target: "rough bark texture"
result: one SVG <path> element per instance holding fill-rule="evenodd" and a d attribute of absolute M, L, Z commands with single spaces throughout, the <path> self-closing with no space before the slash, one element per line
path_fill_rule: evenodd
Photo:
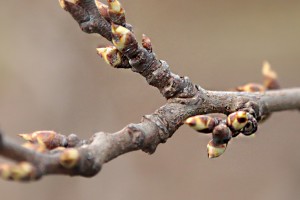
<path fill-rule="evenodd" d="M 154 53 L 145 45 L 139 46 L 132 31 L 122 34 L 112 32 L 112 28 L 118 29 L 118 23 L 131 31 L 131 26 L 125 23 L 125 19 L 116 17 L 115 12 L 113 18 L 102 16 L 93 0 L 80 0 L 75 3 L 66 0 L 62 0 L 64 9 L 69 12 L 78 23 L 82 30 L 88 33 L 98 33 L 110 41 L 115 42 L 124 36 L 126 40 L 121 48 L 117 48 L 121 54 L 121 68 L 130 68 L 144 77 L 149 85 L 156 87 L 167 100 L 166 104 L 159 108 L 154 113 L 143 116 L 140 123 L 128 125 L 118 132 L 112 133 L 101 132 L 95 133 L 89 140 L 80 140 L 74 135 L 57 137 L 56 133 L 50 137 L 49 133 L 39 136 L 35 133 L 25 140 L 29 141 L 45 148 L 43 152 L 23 147 L 0 134 L 0 155 L 18 162 L 24 161 L 31 164 L 32 169 L 25 175 L 18 171 L 16 166 L 0 168 L 0 173 L 5 179 L 20 180 L 36 180 L 44 175 L 53 174 L 79 175 L 87 177 L 93 176 L 99 172 L 103 164 L 121 155 L 131 151 L 140 150 L 152 154 L 160 143 L 165 143 L 187 119 L 192 116 L 214 113 L 222 113 L 226 115 L 242 110 L 249 112 L 257 120 L 274 112 L 300 108 L 300 88 L 253 92 L 208 91 L 193 83 L 186 77 L 182 77 L 171 72 L 167 63 L 156 58 Z M 108 0 L 109 6 L 101 9 L 109 9 L 114 1 Z M 51 140 L 51 148 L 44 144 Z M 76 151 L 70 153 L 70 149 Z M 53 148 L 64 146 L 59 149 Z M 54 141 L 52 137 L 56 137 Z"/>

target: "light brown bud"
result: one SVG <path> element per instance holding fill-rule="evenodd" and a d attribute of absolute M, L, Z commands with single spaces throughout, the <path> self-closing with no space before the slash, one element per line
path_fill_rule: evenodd
<path fill-rule="evenodd" d="M 96 49 L 98 54 L 104 59 L 106 63 L 114 67 L 119 66 L 117 65 L 121 64 L 121 54 L 115 46 L 108 46 L 110 47 L 102 48 L 98 48 Z"/>
<path fill-rule="evenodd" d="M 212 139 L 207 145 L 207 148 L 208 158 L 215 158 L 221 156 L 225 151 L 227 147 L 227 144 L 215 145 Z"/>
<path fill-rule="evenodd" d="M 57 147 L 60 146 L 65 146 L 67 145 L 67 141 L 66 137 L 53 131 L 45 130 L 43 131 L 36 131 L 32 133 L 28 134 L 19 134 L 19 136 L 23 138 L 25 140 L 32 143 L 37 143 L 41 145 L 45 145 L 48 149 L 52 149 Z"/>
<path fill-rule="evenodd" d="M 6 180 L 10 179 L 11 175 L 11 166 L 7 164 L 1 164 L 0 167 L 0 175 L 2 179 Z"/>
<path fill-rule="evenodd" d="M 254 83 L 250 83 L 242 86 L 240 86 L 236 88 L 237 91 L 246 92 L 263 92 L 265 91 L 265 87 L 263 85 Z"/>
<path fill-rule="evenodd" d="M 59 0 L 60 7 L 61 6 L 64 10 L 66 7 L 66 2 L 74 4 L 78 4 L 76 3 L 80 0 Z"/>
<path fill-rule="evenodd" d="M 68 169 L 70 169 L 74 167 L 78 164 L 80 154 L 79 156 L 79 154 L 78 150 L 73 148 L 68 148 L 70 149 L 65 149 L 62 153 L 60 157 L 60 164 L 64 167 Z"/>
<path fill-rule="evenodd" d="M 216 126 L 213 130 L 212 135 L 213 139 L 213 143 L 217 145 L 226 144 L 230 141 L 232 137 L 232 133 L 230 129 L 224 124 L 220 124 Z"/>
<path fill-rule="evenodd" d="M 22 162 L 14 166 L 12 166 L 11 173 L 11 178 L 14 180 L 29 180 L 33 178 L 34 176 L 35 169 L 34 168 L 30 163 L 26 162 Z"/>
<path fill-rule="evenodd" d="M 122 7 L 119 1 L 117 0 L 108 0 L 108 8 L 109 6 L 108 13 L 110 18 L 113 23 L 121 25 L 125 25 L 126 22 L 125 17 L 125 11 Z"/>
<path fill-rule="evenodd" d="M 235 112 L 231 114 L 227 117 L 227 123 L 228 127 L 235 131 L 242 130 L 240 129 L 244 128 L 248 121 L 248 117 L 247 112 L 243 111 L 239 111 Z"/>
<path fill-rule="evenodd" d="M 185 122 L 185 124 L 189 125 L 190 127 L 199 132 L 206 133 L 211 133 L 216 125 L 216 120 L 213 118 L 209 116 L 205 115 L 198 115 L 188 118 Z"/>
<path fill-rule="evenodd" d="M 277 73 L 273 70 L 272 70 L 271 66 L 268 61 L 263 62 L 262 73 L 264 77 L 264 85 L 268 90 L 279 89 L 280 87 L 279 82 L 278 84 L 278 80 Z"/>
<path fill-rule="evenodd" d="M 258 128 L 258 124 L 256 119 L 251 114 L 247 113 L 248 122 L 247 123 L 243 128 L 243 129 L 240 130 L 240 132 L 247 136 L 249 136 L 256 132 Z"/>
<path fill-rule="evenodd" d="M 142 45 L 148 52 L 152 52 L 152 44 L 150 38 L 144 34 L 142 36 Z"/>
<path fill-rule="evenodd" d="M 110 20 L 108 12 L 108 6 L 103 3 L 99 0 L 95 0 L 96 7 L 97 7 L 99 12 L 101 15 L 102 16 L 108 21 L 110 22 Z"/>
<path fill-rule="evenodd" d="M 122 52 L 122 51 L 126 45 L 130 40 L 131 36 L 132 38 L 133 36 L 130 30 L 122 26 L 113 24 L 111 26 L 112 29 L 113 39 L 112 41 L 115 46 L 116 46 L 118 50 Z"/>
<path fill-rule="evenodd" d="M 122 8 L 122 7 L 119 1 L 117 0 L 110 0 L 106 1 L 108 2 L 109 9 L 110 9 L 115 12 L 121 12 Z"/>

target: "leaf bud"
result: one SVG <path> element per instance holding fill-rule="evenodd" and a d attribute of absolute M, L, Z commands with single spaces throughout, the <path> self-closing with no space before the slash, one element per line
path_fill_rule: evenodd
<path fill-rule="evenodd" d="M 207 144 L 207 148 L 208 158 L 215 158 L 221 156 L 225 151 L 227 147 L 227 144 L 223 144 L 219 145 L 214 144 L 213 140 L 212 140 Z"/>
<path fill-rule="evenodd" d="M 212 134 L 213 139 L 213 143 L 217 145 L 226 144 L 231 140 L 232 136 L 231 130 L 224 124 L 220 124 L 214 128 Z"/>
<path fill-rule="evenodd" d="M 151 53 L 152 51 L 152 44 L 150 38 L 144 34 L 142 36 L 142 45 L 147 51 Z"/>
<path fill-rule="evenodd" d="M 231 113 L 227 118 L 227 126 L 234 131 L 237 131 L 242 129 L 246 125 L 248 121 L 248 117 L 247 112 L 243 111 L 236 111 L 238 112 Z"/>
<path fill-rule="evenodd" d="M 70 149 L 65 149 L 60 156 L 60 164 L 64 167 L 68 169 L 70 169 L 74 167 L 78 164 L 79 158 L 80 155 L 78 150 L 73 148 L 68 148 Z"/>
<path fill-rule="evenodd" d="M 188 118 L 185 122 L 185 124 L 189 125 L 190 127 L 199 132 L 206 133 L 211 133 L 216 125 L 217 125 L 217 123 L 215 119 L 209 116 L 205 115 L 199 115 Z"/>
<path fill-rule="evenodd" d="M 117 65 L 121 64 L 121 54 L 115 46 L 108 46 L 110 47 L 102 48 L 98 48 L 96 49 L 98 54 L 99 55 L 103 58 L 106 63 L 114 67 L 119 66 Z"/>

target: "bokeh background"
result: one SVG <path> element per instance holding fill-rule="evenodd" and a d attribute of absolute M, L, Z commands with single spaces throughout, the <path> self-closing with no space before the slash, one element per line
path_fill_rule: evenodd
<path fill-rule="evenodd" d="M 106 65 L 96 54 L 95 47 L 108 43 L 99 36 L 84 34 L 69 14 L 61 9 L 57 1 L 19 0 L 10 0 L 2 3 L 0 10 L 0 126 L 8 136 L 22 142 L 16 135 L 20 133 L 46 129 L 54 130 L 66 134 L 75 133 L 86 139 L 99 130 L 115 132 L 129 123 L 138 122 L 143 115 L 151 113 L 165 102 L 156 89 L 148 86 L 142 77 L 128 70 L 117 70 Z M 25 199 L 37 200 L 68 199 L 142 200 L 161 199 L 167 200 L 194 199 L 222 199 L 265 200 L 300 199 L 300 160 L 299 143 L 300 137 L 299 112 L 291 112 L 275 113 L 271 119 L 261 126 L 255 138 L 237 138 L 232 142 L 224 155 L 218 159 L 208 160 L 205 147 L 210 137 L 199 134 L 184 126 L 165 144 L 159 146 L 155 154 L 150 156 L 142 152 L 135 152 L 124 155 L 108 163 L 97 176 L 89 179 L 79 177 L 49 176 L 35 183 L 25 184 L 0 181 L 0 199 L 6 200 Z M 206 89 L 225 90 L 249 82 L 261 82 L 261 63 L 267 58 L 278 73 L 283 87 L 291 87 L 300 86 L 300 38 L 300 1 L 293 0 L 213 1 L 195 0 L 189 1 L 127 0 L 122 3 L 126 8 L 128 22 L 134 25 L 136 34 L 140 40 L 142 33 L 146 33 L 152 40 L 156 54 L 161 59 L 167 60 L 173 71 L 181 75 L 186 75 Z"/>

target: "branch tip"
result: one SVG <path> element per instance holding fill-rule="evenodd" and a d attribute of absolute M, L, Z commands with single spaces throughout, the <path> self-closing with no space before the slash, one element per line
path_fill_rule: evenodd
<path fill-rule="evenodd" d="M 221 156 L 225 151 L 227 147 L 227 144 L 223 144 L 219 145 L 214 144 L 213 140 L 211 140 L 207 145 L 207 150 L 208 158 L 215 158 Z"/>
<path fill-rule="evenodd" d="M 121 3 L 117 0 L 108 0 L 109 9 L 115 12 L 120 12 L 122 8 L 121 5 Z"/>
<path fill-rule="evenodd" d="M 99 55 L 103 58 L 106 63 L 114 67 L 116 67 L 121 64 L 122 60 L 121 58 L 121 54 L 115 46 L 110 46 L 108 47 L 102 48 L 98 48 L 96 49 L 98 54 Z"/>

